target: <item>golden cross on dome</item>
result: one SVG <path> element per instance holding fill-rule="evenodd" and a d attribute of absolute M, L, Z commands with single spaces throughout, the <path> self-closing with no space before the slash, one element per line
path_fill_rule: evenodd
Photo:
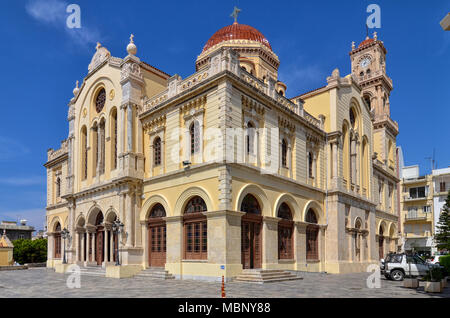
<path fill-rule="evenodd" d="M 130 43 L 134 43 L 134 34 L 131 34 L 130 37 Z"/>
<path fill-rule="evenodd" d="M 242 10 L 238 8 L 235 6 L 232 15 L 231 13 L 231 18 L 232 16 L 235 20 L 234 24 L 235 23 L 237 23 L 237 19 L 239 14 Z"/>

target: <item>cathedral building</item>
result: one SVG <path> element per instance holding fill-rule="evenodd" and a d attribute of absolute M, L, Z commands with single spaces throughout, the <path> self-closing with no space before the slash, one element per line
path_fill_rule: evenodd
<path fill-rule="evenodd" d="M 177 279 L 230 280 L 247 269 L 267 269 L 339 273 L 362 272 L 389 252 L 398 250 L 398 224 L 396 149 L 397 123 L 391 119 L 389 98 L 393 85 L 386 72 L 386 48 L 376 35 L 351 48 L 351 74 L 342 77 L 337 69 L 326 79 L 327 85 L 314 91 L 291 98 L 286 97 L 286 85 L 277 78 L 280 60 L 268 40 L 256 28 L 236 22 L 214 33 L 196 60 L 196 72 L 183 80 L 179 75 L 172 76 L 140 60 L 132 35 L 124 58 L 113 57 L 107 49 L 98 44 L 83 82 L 74 89 L 68 112 L 69 135 L 58 150 L 48 150 L 47 181 L 48 267 L 64 268 L 63 259 L 65 254 L 68 264 L 103 267 L 110 277 L 130 277 L 147 268 L 163 268 Z M 69 230 L 68 240 L 62 239 L 63 229 Z M 123 230 L 119 232 L 114 225 L 123 222 Z"/>

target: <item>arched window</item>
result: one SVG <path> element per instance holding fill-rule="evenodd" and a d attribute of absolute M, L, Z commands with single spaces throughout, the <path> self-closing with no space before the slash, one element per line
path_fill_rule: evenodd
<path fill-rule="evenodd" d="M 251 214 L 255 214 L 260 215 L 261 213 L 261 209 L 259 203 L 256 198 L 252 195 L 251 194 L 247 194 L 243 200 L 241 204 L 241 211 L 247 213 Z"/>
<path fill-rule="evenodd" d="M 364 97 L 364 101 L 366 102 L 369 107 L 370 111 L 371 109 L 372 111 L 371 100 L 369 95 L 365 95 Z"/>
<path fill-rule="evenodd" d="M 95 103 L 96 105 L 96 109 L 97 113 L 99 113 L 103 110 L 106 100 L 106 92 L 104 88 L 101 88 L 97 95 Z"/>
<path fill-rule="evenodd" d="M 60 198 L 61 194 L 61 179 L 58 177 L 56 181 L 56 197 L 59 198 Z"/>
<path fill-rule="evenodd" d="M 309 178 L 314 178 L 314 157 L 312 152 L 308 152 L 308 174 Z"/>
<path fill-rule="evenodd" d="M 185 207 L 183 220 L 184 226 L 184 254 L 185 259 L 203 260 L 207 259 L 207 221 L 206 217 L 202 212 L 207 212 L 207 207 L 205 202 L 200 196 L 195 196 L 189 200 Z"/>
<path fill-rule="evenodd" d="M 317 218 L 315 212 L 311 209 L 309 209 L 306 216 L 306 222 L 309 223 L 306 230 L 306 257 L 307 261 L 319 261 L 318 238 L 319 230 Z"/>
<path fill-rule="evenodd" d="M 166 217 L 166 213 L 165 209 L 162 205 L 158 203 L 152 209 L 150 213 L 150 218 L 153 219 L 158 218 L 162 218 Z"/>
<path fill-rule="evenodd" d="M 111 153 L 112 157 L 111 164 L 112 170 L 118 169 L 117 168 L 117 157 L 118 153 L 117 142 L 118 141 L 117 134 L 117 111 L 115 108 L 112 112 L 111 117 L 111 133 L 110 131 L 111 139 Z"/>
<path fill-rule="evenodd" d="M 366 71 L 367 75 L 370 75 L 371 74 L 371 70 L 369 69 Z"/>
<path fill-rule="evenodd" d="M 59 222 L 58 222 L 55 227 L 54 240 L 54 258 L 59 259 L 61 258 L 61 226 Z"/>
<path fill-rule="evenodd" d="M 356 124 L 356 115 L 353 108 L 351 108 L 349 112 L 350 122 L 352 127 L 355 128 Z"/>
<path fill-rule="evenodd" d="M 97 226 L 101 226 L 104 220 L 103 213 L 101 212 L 99 212 L 96 218 L 96 219 L 95 225 Z"/>
<path fill-rule="evenodd" d="M 361 228 L 361 222 L 358 218 L 355 223 L 355 229 L 357 230 L 354 234 L 354 240 L 355 256 L 357 261 L 360 261 L 361 249 L 360 238 L 359 233 L 358 233 Z"/>
<path fill-rule="evenodd" d="M 100 159 L 99 166 L 99 170 L 100 174 L 104 174 L 105 172 L 105 151 L 106 147 L 105 132 L 105 122 L 106 121 L 102 120 L 99 126 L 100 141 L 99 150 L 99 161 Z"/>
<path fill-rule="evenodd" d="M 88 175 L 88 159 L 87 140 L 87 129 L 85 125 L 81 130 L 81 153 L 82 173 L 82 180 L 86 180 Z"/>
<path fill-rule="evenodd" d="M 98 164 L 99 156 L 99 147 L 98 138 L 99 128 L 97 124 L 95 124 L 92 129 L 92 136 L 93 154 L 93 159 L 92 176 L 96 177 L 96 172 Z"/>
<path fill-rule="evenodd" d="M 156 137 L 153 144 L 154 160 L 154 166 L 158 166 L 161 165 L 161 141 L 160 137 Z"/>
<path fill-rule="evenodd" d="M 282 219 L 278 224 L 278 251 L 279 259 L 294 259 L 293 248 L 293 234 L 294 224 L 290 207 L 286 203 L 282 203 L 278 210 L 278 217 Z"/>
<path fill-rule="evenodd" d="M 196 121 L 194 121 L 191 125 L 189 130 L 190 136 L 190 145 L 191 155 L 193 155 L 199 152 L 200 150 L 200 142 L 199 123 Z"/>
<path fill-rule="evenodd" d="M 282 166 L 286 168 L 288 167 L 287 163 L 288 147 L 287 143 L 285 139 L 283 139 L 282 142 Z"/>
<path fill-rule="evenodd" d="M 246 137 L 247 154 L 254 154 L 255 134 L 255 127 L 252 122 L 248 122 L 247 126 Z"/>

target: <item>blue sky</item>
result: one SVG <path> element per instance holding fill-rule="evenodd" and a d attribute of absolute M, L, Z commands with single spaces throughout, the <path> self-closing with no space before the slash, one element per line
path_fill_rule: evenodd
<path fill-rule="evenodd" d="M 124 1 L 38 0 L 8 0 L 1 3 L 0 22 L 2 73 L 0 80 L 1 93 L 0 140 L 0 220 L 15 220 L 25 218 L 38 228 L 44 228 L 46 186 L 44 165 L 47 148 L 58 148 L 61 140 L 67 137 L 67 106 L 76 80 L 82 81 L 98 40 L 108 48 L 113 56 L 125 57 L 130 33 L 134 33 L 139 58 L 171 74 L 179 73 L 183 78 L 195 72 L 195 60 L 210 36 L 220 28 L 233 22 L 229 15 L 235 5 L 243 9 L 238 22 L 254 26 L 266 36 L 281 61 L 279 78 L 288 84 L 287 96 L 292 97 L 326 84 L 326 78 L 336 66 L 345 74 L 350 72 L 349 52 L 352 40 L 359 44 L 365 37 L 366 7 L 374 2 L 381 7 L 382 28 L 376 31 L 388 50 L 387 70 L 394 83 L 395 88 L 391 96 L 391 115 L 400 125 L 398 144 L 402 146 L 406 165 L 420 164 L 422 174 L 430 171 L 430 163 L 425 158 L 431 156 L 434 148 L 439 167 L 450 166 L 449 128 L 450 108 L 450 92 L 448 79 L 450 72 L 450 32 L 443 32 L 438 23 L 450 9 L 450 0 L 428 1 L 385 0 L 305 1 L 228 0 L 224 1 L 153 1 L 131 0 Z M 68 14 L 64 11 L 69 3 L 80 4 L 82 29 L 77 30 L 67 29 L 65 21 Z"/>

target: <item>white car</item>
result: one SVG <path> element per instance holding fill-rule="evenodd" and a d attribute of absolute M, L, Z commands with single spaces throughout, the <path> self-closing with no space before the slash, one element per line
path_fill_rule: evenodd
<path fill-rule="evenodd" d="M 436 255 L 434 256 L 429 260 L 428 261 L 429 264 L 438 265 L 440 265 L 440 261 L 439 263 L 440 256 L 441 257 L 446 255 Z"/>
<path fill-rule="evenodd" d="M 389 254 L 385 260 L 381 260 L 381 266 L 380 264 L 381 273 L 384 274 L 387 279 L 391 279 L 395 281 L 403 281 L 406 276 L 411 277 L 425 276 L 429 272 L 430 265 L 426 263 L 423 259 L 416 255 L 396 254 Z"/>

